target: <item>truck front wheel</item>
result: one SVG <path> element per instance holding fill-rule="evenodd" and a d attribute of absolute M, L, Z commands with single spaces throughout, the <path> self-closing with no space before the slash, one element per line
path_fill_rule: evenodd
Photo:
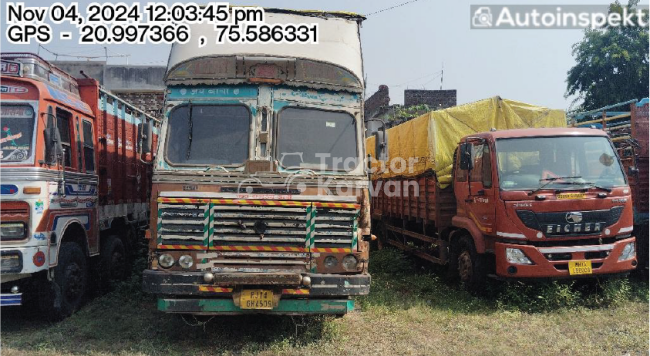
<path fill-rule="evenodd" d="M 60 247 L 58 263 L 54 270 L 54 278 L 51 284 L 51 291 L 41 305 L 53 320 L 61 320 L 66 318 L 80 308 L 87 289 L 88 277 L 87 261 L 84 253 L 80 246 L 73 242 L 64 242 Z"/>
<path fill-rule="evenodd" d="M 486 274 L 486 268 L 485 257 L 477 253 L 472 238 L 468 236 L 463 236 L 458 240 L 457 251 L 454 257 L 456 257 L 456 264 L 458 275 L 463 286 L 467 290 L 473 292 L 478 292 L 482 291 L 485 284 Z"/>

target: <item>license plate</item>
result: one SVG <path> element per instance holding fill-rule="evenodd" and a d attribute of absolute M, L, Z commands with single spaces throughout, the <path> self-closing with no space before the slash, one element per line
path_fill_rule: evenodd
<path fill-rule="evenodd" d="M 570 275 L 579 275 L 592 274 L 592 265 L 591 261 L 569 261 L 569 271 Z"/>
<path fill-rule="evenodd" d="M 585 193 L 560 193 L 562 194 L 557 194 L 556 197 L 558 200 L 577 199 L 583 199 L 586 197 Z"/>
<path fill-rule="evenodd" d="M 240 309 L 273 309 L 273 292 L 270 290 L 266 290 L 256 289 L 254 290 L 243 290 L 240 297 Z"/>

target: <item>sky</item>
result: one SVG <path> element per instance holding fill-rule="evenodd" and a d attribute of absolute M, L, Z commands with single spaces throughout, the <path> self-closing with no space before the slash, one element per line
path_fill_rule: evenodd
<path fill-rule="evenodd" d="M 503 5 L 512 4 L 607 5 L 610 1 L 596 0 L 555 0 L 551 1 L 529 0 L 512 1 L 504 0 L 447 0 L 419 0 L 369 16 L 362 26 L 361 36 L 365 73 L 367 80 L 367 95 L 374 93 L 381 84 L 389 85 L 391 104 L 403 104 L 403 90 L 408 89 L 441 89 L 457 89 L 458 105 L 498 95 L 505 98 L 558 109 L 568 109 L 573 98 L 565 98 L 567 72 L 575 63 L 572 53 L 572 46 L 583 38 L 583 30 L 484 30 L 470 29 L 470 5 L 493 4 Z M 367 14 L 401 4 L 408 0 L 255 0 L 238 0 L 232 4 L 297 9 L 339 10 Z M 107 46 L 109 56 L 122 54 L 130 56 L 109 58 L 108 64 L 127 64 L 165 65 L 171 45 L 112 45 Z M 92 56 L 105 54 L 103 45 L 79 45 L 76 38 L 70 41 L 62 41 L 56 36 L 45 48 L 57 53 Z M 22 45 L 10 45 L 5 36 L 5 9 L 2 5 L 2 34 L 0 45 L 1 51 L 38 51 L 38 44 Z M 52 2 L 41 0 L 21 0 L 28 6 L 45 6 Z M 46 60 L 56 58 L 41 48 L 40 53 Z M 82 10 L 91 0 L 77 0 Z M 178 0 L 158 0 L 171 4 Z M 439 73 L 444 67 L 443 83 Z M 648 0 L 643 0 L 640 5 L 648 5 Z"/>

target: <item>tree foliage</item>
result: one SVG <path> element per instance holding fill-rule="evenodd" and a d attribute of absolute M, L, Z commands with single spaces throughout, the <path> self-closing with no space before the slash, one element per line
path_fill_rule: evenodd
<path fill-rule="evenodd" d="M 566 97 L 578 95 L 573 104 L 578 106 L 576 110 L 585 111 L 595 109 L 619 102 L 647 97 L 649 90 L 649 45 L 648 28 L 639 26 L 620 26 L 585 30 L 585 37 L 573 46 L 573 54 L 577 63 L 568 72 Z M 609 6 L 609 12 L 623 14 L 624 6 L 617 1 Z M 627 6 L 628 12 L 636 12 L 636 6 L 640 0 L 630 0 Z M 647 23 L 647 10 L 645 10 L 645 22 Z"/>

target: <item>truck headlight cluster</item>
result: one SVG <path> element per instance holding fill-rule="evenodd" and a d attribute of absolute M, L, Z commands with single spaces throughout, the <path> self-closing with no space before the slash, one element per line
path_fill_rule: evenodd
<path fill-rule="evenodd" d="M 357 258 L 353 255 L 346 255 L 342 260 L 342 264 L 343 268 L 347 271 L 356 271 L 358 262 Z"/>
<path fill-rule="evenodd" d="M 636 243 L 632 242 L 626 245 L 618 259 L 618 261 L 623 261 L 631 259 L 635 257 L 635 244 Z"/>
<path fill-rule="evenodd" d="M 0 269 L 4 272 L 20 272 L 22 269 L 22 254 L 19 252 L 9 252 L 7 253 L 3 253 L 1 260 Z"/>
<path fill-rule="evenodd" d="M 532 262 L 525 254 L 521 249 L 513 248 L 506 248 L 506 258 L 509 263 L 514 264 L 530 265 L 534 264 Z"/>
<path fill-rule="evenodd" d="M 0 224 L 0 238 L 5 240 L 12 239 L 22 239 L 26 237 L 26 228 L 24 223 L 20 222 L 12 222 L 10 223 L 4 223 Z"/>
<path fill-rule="evenodd" d="M 169 268 L 173 266 L 175 262 L 175 260 L 173 256 L 169 254 L 161 254 L 158 258 L 158 264 L 164 268 Z"/>
<path fill-rule="evenodd" d="M 327 256 L 324 260 L 324 266 L 327 268 L 333 268 L 338 264 L 338 260 L 333 256 Z"/>
<path fill-rule="evenodd" d="M 193 260 L 191 256 L 189 255 L 184 255 L 179 258 L 178 263 L 182 268 L 187 269 L 191 268 L 193 265 Z"/>

